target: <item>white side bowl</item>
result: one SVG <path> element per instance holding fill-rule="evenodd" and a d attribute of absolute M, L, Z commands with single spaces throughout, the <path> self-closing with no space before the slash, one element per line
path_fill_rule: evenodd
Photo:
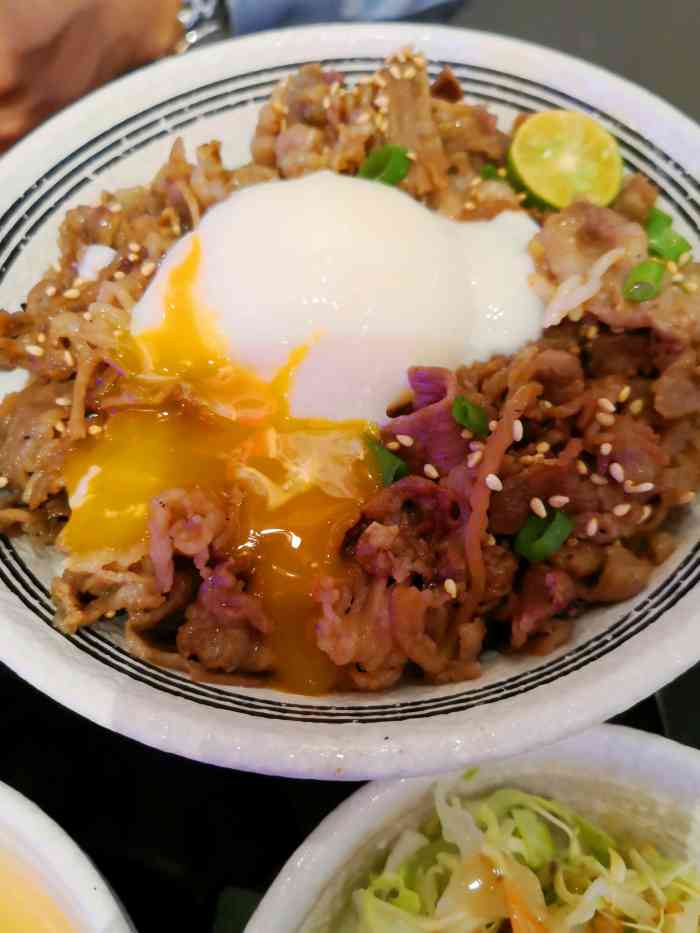
<path fill-rule="evenodd" d="M 606 826 L 612 834 L 623 833 L 627 839 L 651 842 L 672 856 L 699 860 L 700 752 L 671 741 L 628 728 L 606 725 L 547 748 L 484 765 L 473 778 L 473 794 L 478 795 L 500 786 L 513 786 L 559 799 Z M 392 842 L 405 827 L 418 825 L 431 807 L 433 778 L 419 778 L 369 783 L 327 817 L 287 862 L 246 927 L 247 933 L 333 933 L 333 922 L 349 894 L 378 853 Z M 463 772 L 453 773 L 456 781 Z"/>
<path fill-rule="evenodd" d="M 16 857 L 20 868 L 26 868 L 32 880 L 56 902 L 79 933 L 135 933 L 135 929 L 121 904 L 93 864 L 71 838 L 36 805 L 8 785 L 0 783 L 0 852 L 7 853 L 11 860 Z"/>

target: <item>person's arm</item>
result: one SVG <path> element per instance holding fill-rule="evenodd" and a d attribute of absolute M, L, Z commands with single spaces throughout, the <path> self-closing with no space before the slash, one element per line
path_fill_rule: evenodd
<path fill-rule="evenodd" d="M 50 114 L 121 73 L 162 56 L 171 50 L 179 37 L 181 29 L 177 16 L 181 0 L 0 0 L 0 151 L 8 147 Z"/>
<path fill-rule="evenodd" d="M 352 21 L 376 21 L 397 19 L 418 14 L 430 8 L 444 4 L 446 0 L 339 0 L 257 0 L 227 0 L 234 34 L 241 34 L 288 25 L 317 22 Z"/>

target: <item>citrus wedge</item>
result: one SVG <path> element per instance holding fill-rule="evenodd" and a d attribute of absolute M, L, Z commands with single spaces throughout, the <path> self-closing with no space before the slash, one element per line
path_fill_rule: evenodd
<path fill-rule="evenodd" d="M 515 133 L 508 155 L 509 169 L 515 183 L 521 186 L 537 201 L 547 206 L 562 209 L 568 206 L 575 198 L 584 196 L 594 203 L 603 206 L 609 204 L 619 192 L 622 175 L 622 162 L 616 140 L 593 119 L 579 112 L 559 110 L 539 112 L 528 118 Z"/>

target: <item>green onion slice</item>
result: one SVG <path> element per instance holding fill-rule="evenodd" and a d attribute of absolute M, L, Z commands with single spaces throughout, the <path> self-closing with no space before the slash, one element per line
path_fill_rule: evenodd
<path fill-rule="evenodd" d="M 645 260 L 630 270 L 623 285 L 623 295 L 626 300 L 637 303 L 656 297 L 659 293 L 664 275 L 665 265 L 657 260 Z"/>
<path fill-rule="evenodd" d="M 692 249 L 691 244 L 682 236 L 672 229 L 672 217 L 667 213 L 656 208 L 652 207 L 647 216 L 645 227 L 647 234 L 649 252 L 666 260 L 677 261 L 685 253 Z"/>
<path fill-rule="evenodd" d="M 490 180 L 498 178 L 498 167 L 491 163 L 485 163 L 481 168 L 481 172 L 480 172 L 482 179 L 486 180 Z"/>
<path fill-rule="evenodd" d="M 647 215 L 645 227 L 648 235 L 657 235 L 662 231 L 672 226 L 672 219 L 671 215 L 657 208 L 652 207 Z"/>
<path fill-rule="evenodd" d="M 489 424 L 486 412 L 482 407 L 468 400 L 464 396 L 460 395 L 455 397 L 452 406 L 452 414 L 455 421 L 474 433 L 475 435 L 483 437 L 487 436 L 489 432 Z"/>
<path fill-rule="evenodd" d="M 366 441 L 369 448 L 372 452 L 374 456 L 381 475 L 382 483 L 386 486 L 390 485 L 397 480 L 409 475 L 409 468 L 405 462 L 390 451 L 379 442 L 372 437 L 367 437 Z"/>
<path fill-rule="evenodd" d="M 411 161 L 408 157 L 408 150 L 398 145 L 387 144 L 369 153 L 358 170 L 358 175 L 364 178 L 381 182 L 390 185 L 397 185 L 407 174 L 411 165 Z"/>
<path fill-rule="evenodd" d="M 690 251 L 692 247 L 688 240 L 670 228 L 662 229 L 658 234 L 648 236 L 648 247 L 651 254 L 656 255 L 664 259 L 677 262 L 683 254 Z"/>
<path fill-rule="evenodd" d="M 560 510 L 554 510 L 547 518 L 541 518 L 535 515 L 530 515 L 525 524 L 518 533 L 515 539 L 515 550 L 521 556 L 532 562 L 542 561 L 549 557 L 560 549 L 573 529 L 573 522 L 566 513 Z"/>

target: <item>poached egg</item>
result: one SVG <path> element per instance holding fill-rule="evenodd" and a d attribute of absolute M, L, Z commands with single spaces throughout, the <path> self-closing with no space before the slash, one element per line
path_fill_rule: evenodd
<path fill-rule="evenodd" d="M 321 575 L 342 578 L 348 571 L 339 553 L 344 535 L 358 520 L 363 503 L 380 487 L 377 472 L 365 442 L 366 433 L 386 418 L 386 408 L 405 388 L 405 369 L 414 364 L 455 366 L 499 352 L 510 353 L 540 334 L 542 305 L 527 283 L 534 268 L 526 247 L 538 227 L 523 212 L 504 212 L 492 220 L 460 224 L 436 215 L 396 188 L 322 172 L 293 181 L 271 182 L 240 191 L 209 210 L 196 229 L 173 246 L 133 311 L 131 329 L 120 346 L 125 386 L 134 404 L 111 414 L 100 431 L 76 443 L 64 471 L 72 511 L 60 543 L 76 559 L 105 550 L 127 551 L 147 544 L 149 501 L 167 489 L 200 487 L 230 505 L 238 487 L 245 489 L 230 553 L 250 566 L 248 591 L 260 598 L 274 628 L 271 644 L 278 657 L 277 684 L 297 692 L 326 692 L 334 687 L 339 672 L 315 644 L 313 587 Z"/>

